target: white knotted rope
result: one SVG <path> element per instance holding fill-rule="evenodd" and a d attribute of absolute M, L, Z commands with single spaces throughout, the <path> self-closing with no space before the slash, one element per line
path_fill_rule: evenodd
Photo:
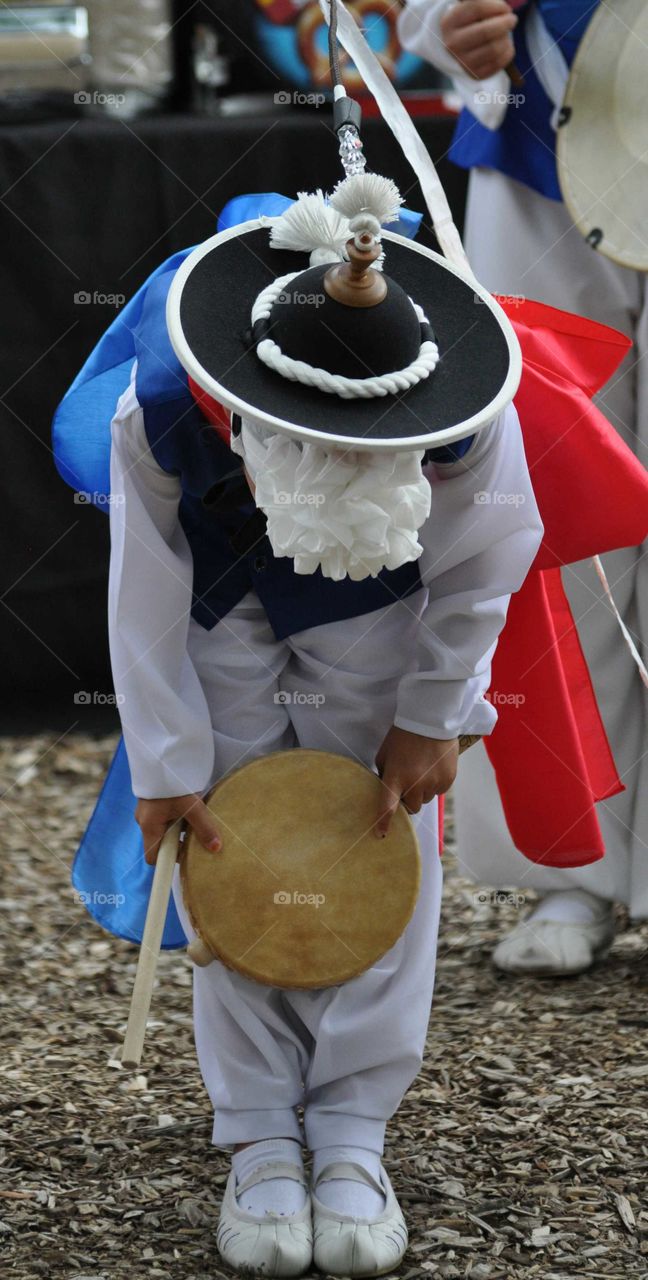
<path fill-rule="evenodd" d="M 364 378 L 353 378 L 335 374 L 286 355 L 272 338 L 266 338 L 259 342 L 256 349 L 257 356 L 269 367 L 287 379 L 345 399 L 361 398 L 366 399 L 400 393 L 424 380 L 435 368 L 439 359 L 438 344 L 428 340 L 423 342 L 414 361 L 404 369 Z M 252 309 L 252 325 L 260 319 L 268 319 L 274 306 L 286 288 L 302 272 L 293 272 L 277 278 L 258 295 Z M 421 307 L 410 299 L 419 323 L 427 323 L 427 319 Z"/>

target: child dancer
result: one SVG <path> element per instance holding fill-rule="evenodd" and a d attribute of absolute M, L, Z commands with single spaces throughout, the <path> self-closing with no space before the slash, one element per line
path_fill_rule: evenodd
<path fill-rule="evenodd" d="M 182 814 L 217 858 L 220 834 L 201 797 L 230 769 L 264 753 L 299 746 L 335 751 L 379 768 L 385 786 L 377 836 L 400 801 L 419 817 L 424 877 L 414 917 L 393 949 L 364 974 L 338 987 L 308 992 L 266 988 L 215 963 L 195 971 L 195 1034 L 201 1070 L 215 1109 L 214 1142 L 234 1151 L 217 1240 L 222 1256 L 234 1266 L 279 1275 L 300 1274 L 312 1261 L 332 1275 L 376 1275 L 397 1265 L 406 1247 L 406 1226 L 381 1160 L 385 1128 L 421 1063 L 432 994 L 440 889 L 435 797 L 455 778 L 458 735 L 489 732 L 497 717 L 485 694 L 491 658 L 512 592 L 522 584 L 542 533 L 511 398 L 519 367 L 514 338 L 492 301 L 475 308 L 474 288 L 426 251 L 402 241 L 380 243 L 380 225 L 394 215 L 399 200 L 391 184 L 372 175 L 346 179 L 328 206 L 319 194 L 303 197 L 268 229 L 252 222 L 218 236 L 149 289 L 136 336 L 137 362 L 112 424 L 111 659 L 147 858 L 154 858 L 167 823 Z M 234 407 L 229 445 L 203 415 L 217 401 Z M 493 491 L 518 495 L 517 502 L 484 504 L 475 495 Z M 302 1140 L 314 1154 L 310 1191 L 302 1169 Z M 187 373 L 200 382 L 202 411 L 189 395 Z M 372 305 L 355 304 L 365 287 L 381 297 Z M 372 265 L 384 249 L 385 273 Z M 172 347 L 162 321 L 166 303 Z M 304 1105 L 304 1134 L 296 1115 Z"/>

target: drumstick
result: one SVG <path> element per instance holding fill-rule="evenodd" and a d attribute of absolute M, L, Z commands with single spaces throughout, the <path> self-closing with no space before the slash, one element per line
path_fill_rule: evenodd
<path fill-rule="evenodd" d="M 524 78 L 513 59 L 504 68 L 505 72 L 508 76 L 514 88 L 522 88 L 525 84 Z M 513 11 L 520 6 L 519 0 L 509 0 L 509 5 Z"/>
<path fill-rule="evenodd" d="M 525 83 L 523 75 L 519 70 L 514 60 L 511 60 L 504 68 L 505 73 L 507 74 L 512 84 L 516 88 L 520 88 L 524 87 Z M 509 4 L 512 9 L 518 6 L 508 0 Z"/>
<path fill-rule="evenodd" d="M 177 820 L 167 831 L 162 841 L 157 858 L 138 961 L 121 1061 L 125 1067 L 138 1067 L 141 1059 L 159 952 L 167 912 L 178 851 L 178 841 L 181 825 Z"/>

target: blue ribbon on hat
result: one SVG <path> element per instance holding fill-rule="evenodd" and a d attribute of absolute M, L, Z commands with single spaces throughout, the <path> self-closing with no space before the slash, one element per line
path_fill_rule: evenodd
<path fill-rule="evenodd" d="M 221 212 L 218 221 L 218 232 L 223 231 L 248 220 L 252 220 L 264 216 L 268 217 L 279 216 L 296 201 L 276 193 L 262 193 L 237 196 L 228 201 Z M 419 231 L 423 215 L 401 206 L 397 221 L 390 222 L 386 229 L 413 240 Z"/>

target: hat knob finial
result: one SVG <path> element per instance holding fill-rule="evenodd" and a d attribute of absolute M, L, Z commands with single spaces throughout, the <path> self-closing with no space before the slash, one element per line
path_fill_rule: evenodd
<path fill-rule="evenodd" d="M 336 301 L 348 306 L 365 308 L 373 306 L 383 301 L 387 292 L 387 284 L 381 273 L 373 268 L 373 264 L 381 255 L 380 243 L 370 231 L 361 231 L 347 241 L 346 246 L 349 262 L 335 264 L 326 272 L 323 282 L 326 293 Z"/>

